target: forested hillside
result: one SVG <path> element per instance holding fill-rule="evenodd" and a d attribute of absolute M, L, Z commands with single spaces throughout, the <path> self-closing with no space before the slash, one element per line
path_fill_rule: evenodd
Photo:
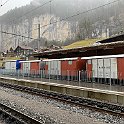
<path fill-rule="evenodd" d="M 124 1 L 122 0 L 118 0 L 118 2 L 113 0 L 50 0 L 52 1 L 46 0 L 33 0 L 30 4 L 10 11 L 0 17 L 0 21 L 2 30 L 8 32 L 10 32 L 23 35 L 37 39 L 38 37 L 38 31 L 33 29 L 37 29 L 37 26 L 40 22 L 41 28 L 41 37 L 45 38 L 49 41 L 55 41 L 62 42 L 66 45 L 75 41 L 90 38 L 109 37 L 123 32 L 124 22 Z M 27 44 L 31 42 L 31 41 L 35 41 L 37 40 L 27 39 L 20 37 L 15 36 L 14 38 L 10 38 L 13 36 L 10 34 L 2 34 L 1 40 L 4 47 L 4 49 L 8 49 L 10 46 L 14 47 L 18 45 L 19 44 Z M 45 46 L 45 42 L 41 44 Z"/>

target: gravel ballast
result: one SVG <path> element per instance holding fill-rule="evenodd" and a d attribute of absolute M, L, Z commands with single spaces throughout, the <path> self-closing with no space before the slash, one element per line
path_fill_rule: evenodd
<path fill-rule="evenodd" d="M 0 99 L 1 103 L 3 103 L 14 108 L 31 116 L 39 120 L 44 124 L 104 124 L 108 123 L 113 124 L 124 124 L 124 119 L 110 115 L 106 114 L 101 114 L 101 113 L 90 110 L 87 108 L 81 108 L 76 106 L 68 105 L 68 104 L 49 99 L 42 98 L 41 96 L 37 96 L 25 93 L 19 92 L 21 91 L 16 91 L 11 89 L 0 87 Z"/>

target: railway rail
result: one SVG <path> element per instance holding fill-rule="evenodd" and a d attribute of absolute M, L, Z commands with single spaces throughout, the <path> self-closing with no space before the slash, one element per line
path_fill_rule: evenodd
<path fill-rule="evenodd" d="M 30 116 L 23 113 L 17 110 L 6 105 L 2 103 L 0 103 L 0 112 L 4 114 L 4 116 L 7 116 L 4 118 L 10 118 L 10 121 L 16 121 L 16 123 L 21 124 L 40 124 L 42 123 L 37 120 L 31 117 Z"/>
<path fill-rule="evenodd" d="M 44 90 L 36 88 L 29 87 L 13 84 L 6 83 L 0 82 L 0 86 L 13 89 L 16 90 L 17 90 L 30 93 L 30 94 L 43 96 L 43 97 L 57 100 L 63 102 L 70 104 L 71 104 L 81 107 L 88 107 L 88 108 L 96 111 L 103 112 L 101 113 L 105 112 L 109 114 L 121 117 L 124 117 L 124 106 L 111 103 L 104 102 L 96 100 L 94 100 L 86 98 L 81 98 L 73 96 L 71 96 L 64 94 L 57 93 Z M 35 124 L 37 124 L 36 122 Z"/>

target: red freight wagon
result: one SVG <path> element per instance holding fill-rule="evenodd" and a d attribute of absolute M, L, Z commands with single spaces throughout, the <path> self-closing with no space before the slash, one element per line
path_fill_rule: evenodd
<path fill-rule="evenodd" d="M 52 61 L 50 59 L 46 59 L 44 60 L 40 63 L 44 63 L 44 68 L 40 70 L 44 71 L 42 72 L 43 76 L 48 76 L 49 75 L 48 70 L 48 65 L 49 61 Z"/>
<path fill-rule="evenodd" d="M 81 58 L 87 60 L 87 68 L 86 66 L 87 74 L 88 78 L 91 78 L 98 79 L 99 82 L 99 78 L 102 82 L 108 83 L 106 82 L 116 83 L 121 80 L 124 80 L 124 54 L 119 54 L 121 55 L 116 55 L 100 56 L 87 57 L 83 57 Z M 92 72 L 92 74 L 91 75 L 88 73 Z"/>
<path fill-rule="evenodd" d="M 44 60 L 41 62 L 45 62 L 45 74 L 48 75 L 52 75 L 58 77 L 56 78 L 61 78 L 61 77 L 65 78 L 69 77 L 78 76 L 78 71 L 81 70 L 85 70 L 86 68 L 86 60 L 82 60 L 79 58 L 66 58 L 62 59 L 52 59 Z"/>
<path fill-rule="evenodd" d="M 82 60 L 79 58 L 64 58 L 66 59 L 61 59 L 61 68 L 62 76 L 77 76 L 80 69 L 81 70 L 85 70 L 86 68 L 85 64 L 86 66 L 86 60 Z"/>
<path fill-rule="evenodd" d="M 31 74 L 39 74 L 40 72 L 41 60 L 33 60 L 29 61 L 23 61 L 19 62 L 21 63 L 21 68 L 22 72 L 28 74 L 26 73 Z"/>
<path fill-rule="evenodd" d="M 117 61 L 118 65 L 117 69 L 118 67 L 118 77 L 120 80 L 124 80 L 124 58 L 118 58 Z"/>

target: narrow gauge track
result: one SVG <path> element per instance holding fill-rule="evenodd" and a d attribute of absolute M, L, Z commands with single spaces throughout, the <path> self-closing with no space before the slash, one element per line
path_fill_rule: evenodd
<path fill-rule="evenodd" d="M 108 102 L 103 102 L 95 100 L 87 99 L 88 98 L 83 98 L 72 96 L 62 94 L 48 91 L 36 88 L 23 86 L 19 85 L 11 84 L 8 83 L 4 83 L 0 82 L 0 86 L 13 89 L 21 91 L 30 93 L 31 94 L 38 95 L 42 96 L 46 98 L 49 98 L 61 101 L 62 102 L 75 105 L 81 107 L 88 107 L 88 108 L 96 111 L 103 112 L 101 113 L 105 112 L 109 114 L 117 116 L 124 117 L 124 106 L 119 105 L 115 104 L 107 103 Z"/>
<path fill-rule="evenodd" d="M 19 124 L 42 124 L 40 122 L 33 118 L 19 111 L 4 104 L 0 103 L 0 112 L 4 114 L 6 117 L 7 119 L 8 117 L 12 120 L 14 120 Z"/>

